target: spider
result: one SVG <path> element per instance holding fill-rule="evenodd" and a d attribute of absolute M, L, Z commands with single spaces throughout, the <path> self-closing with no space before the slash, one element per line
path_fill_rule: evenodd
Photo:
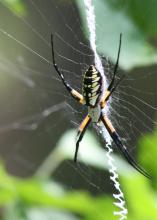
<path fill-rule="evenodd" d="M 145 177 L 150 178 L 150 175 L 142 168 L 141 168 L 131 156 L 122 142 L 117 132 L 113 126 L 109 118 L 102 111 L 106 106 L 109 99 L 117 87 L 124 77 L 124 74 L 115 84 L 115 79 L 117 72 L 119 61 L 121 46 L 122 33 L 120 35 L 118 53 L 116 63 L 114 67 L 113 75 L 110 83 L 106 91 L 104 91 L 103 84 L 103 78 L 99 71 L 98 71 L 94 65 L 90 65 L 86 72 L 84 73 L 82 91 L 83 89 L 83 95 L 78 92 L 74 89 L 71 86 L 65 79 L 63 74 L 56 63 L 55 58 L 54 50 L 53 35 L 51 34 L 52 57 L 53 65 L 67 91 L 71 94 L 71 96 L 81 104 L 86 105 L 88 109 L 88 113 L 80 124 L 79 129 L 77 135 L 77 139 L 75 152 L 74 157 L 74 162 L 77 162 L 77 157 L 80 143 L 90 122 L 94 123 L 98 123 L 101 121 L 107 130 L 113 141 L 122 155 L 124 156 L 128 163 L 132 166 L 139 172 L 145 176 Z"/>

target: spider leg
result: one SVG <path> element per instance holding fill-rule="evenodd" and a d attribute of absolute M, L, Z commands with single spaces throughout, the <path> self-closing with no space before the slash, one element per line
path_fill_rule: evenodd
<path fill-rule="evenodd" d="M 117 81 L 116 85 L 114 85 L 115 77 L 116 76 L 118 67 L 120 54 L 121 46 L 122 32 L 120 35 L 119 46 L 117 58 L 116 64 L 115 64 L 113 76 L 111 81 L 107 89 L 107 90 L 103 96 L 100 103 L 102 109 L 103 107 L 104 109 L 104 105 L 105 106 L 107 101 L 111 95 L 115 90 L 120 83 L 123 79 L 126 76 L 124 75 Z"/>
<path fill-rule="evenodd" d="M 89 115 L 87 115 L 82 122 L 79 127 L 79 130 L 77 135 L 78 139 L 76 143 L 76 146 L 74 158 L 74 162 L 77 162 L 77 157 L 79 148 L 79 144 L 81 141 L 83 137 L 88 126 L 91 121 L 91 119 Z"/>
<path fill-rule="evenodd" d="M 119 136 L 114 128 L 111 123 L 107 116 L 103 115 L 102 114 L 101 119 L 103 123 L 113 140 L 121 154 L 126 158 L 127 162 L 139 172 L 145 176 L 146 177 L 150 179 L 151 179 L 150 175 L 142 168 L 141 168 L 131 156 L 124 145 L 122 143 Z"/>
<path fill-rule="evenodd" d="M 103 109 L 105 106 L 108 100 L 112 94 L 116 89 L 122 80 L 124 79 L 125 75 L 122 75 L 121 77 L 117 82 L 115 86 L 114 85 L 110 91 L 108 90 L 106 91 L 100 102 L 101 109 Z"/>
<path fill-rule="evenodd" d="M 84 99 L 82 95 L 70 86 L 68 82 L 66 81 L 62 72 L 61 73 L 57 64 L 56 65 L 54 50 L 53 36 L 51 33 L 51 39 L 52 53 L 52 57 L 53 65 L 55 69 L 62 81 L 67 90 L 72 96 L 74 98 L 82 104 L 84 104 Z"/>
<path fill-rule="evenodd" d="M 117 72 L 119 61 L 121 46 L 122 33 L 120 33 L 119 45 L 117 59 L 114 69 L 113 76 L 111 81 L 109 85 L 107 90 L 109 90 L 110 91 L 114 84 L 116 73 L 117 75 Z"/>

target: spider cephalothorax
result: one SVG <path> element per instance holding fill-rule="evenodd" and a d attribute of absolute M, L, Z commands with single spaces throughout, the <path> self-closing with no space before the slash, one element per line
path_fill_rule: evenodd
<path fill-rule="evenodd" d="M 122 155 L 126 158 L 127 162 L 130 164 L 137 170 L 145 176 L 149 178 L 150 178 L 149 174 L 137 164 L 135 160 L 131 156 L 122 142 L 121 139 L 109 119 L 102 110 L 103 109 L 105 108 L 108 101 L 112 94 L 115 90 L 123 78 L 124 76 L 120 77 L 120 78 L 115 84 L 115 79 L 117 71 L 119 59 L 121 44 L 121 38 L 122 34 L 120 34 L 120 39 L 117 60 L 114 69 L 112 78 L 106 90 L 103 86 L 103 82 L 104 78 L 96 68 L 94 65 L 90 65 L 87 71 L 85 72 L 83 82 L 83 95 L 82 95 L 70 86 L 65 79 L 63 74 L 59 69 L 55 61 L 53 43 L 53 37 L 51 34 L 52 53 L 53 63 L 54 67 L 62 81 L 64 85 L 73 98 L 77 100 L 80 103 L 87 106 L 88 108 L 88 112 L 81 124 L 80 123 L 78 134 L 78 138 L 76 144 L 76 148 L 74 158 L 74 162 L 78 161 L 77 160 L 77 156 L 79 147 L 79 143 L 80 143 L 90 122 L 96 123 L 100 121 L 102 122 Z"/>

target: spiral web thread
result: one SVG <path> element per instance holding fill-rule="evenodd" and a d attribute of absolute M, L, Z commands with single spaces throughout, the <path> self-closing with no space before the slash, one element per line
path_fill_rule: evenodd
<path fill-rule="evenodd" d="M 113 151 L 111 147 L 112 143 L 111 137 L 109 135 L 105 128 L 101 127 L 101 132 L 106 142 L 107 155 L 108 159 L 109 169 L 110 174 L 110 178 L 112 181 L 116 190 L 117 190 L 117 194 L 113 194 L 113 196 L 117 201 L 113 203 L 121 210 L 119 211 L 114 211 L 114 215 L 115 215 L 119 216 L 119 220 L 127 219 L 127 215 L 128 211 L 125 207 L 125 204 L 124 195 L 120 187 L 120 184 L 118 178 L 117 170 L 114 164 L 113 165 L 114 160 L 111 154 L 112 154 Z M 88 28 L 89 30 L 89 38 L 91 49 L 93 50 L 94 54 L 94 60 L 96 68 L 98 69 L 102 76 L 104 80 L 104 91 L 107 87 L 107 82 L 105 76 L 104 71 L 101 60 L 96 50 L 96 33 L 95 29 L 96 25 L 95 18 L 94 7 L 92 3 L 92 0 L 84 0 L 86 15 Z M 102 110 L 107 114 L 108 112 L 108 108 L 105 107 L 105 110 Z"/>

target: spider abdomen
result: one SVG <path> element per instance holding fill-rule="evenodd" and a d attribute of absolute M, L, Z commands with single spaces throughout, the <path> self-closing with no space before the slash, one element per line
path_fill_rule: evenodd
<path fill-rule="evenodd" d="M 102 77 L 99 71 L 97 71 L 95 67 L 92 64 L 86 72 L 85 71 L 83 82 L 83 94 L 85 101 L 86 105 L 91 107 L 95 107 L 99 101 L 100 96 L 102 92 Z"/>

